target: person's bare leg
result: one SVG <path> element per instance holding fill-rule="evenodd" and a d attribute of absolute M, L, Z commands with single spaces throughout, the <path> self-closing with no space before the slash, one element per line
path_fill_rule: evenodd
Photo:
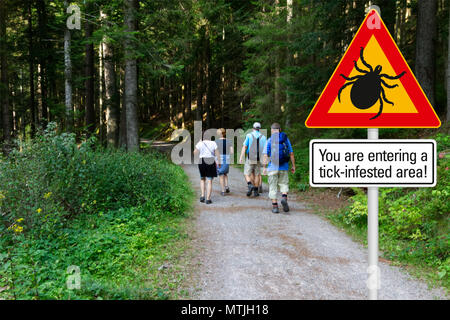
<path fill-rule="evenodd" d="M 220 175 L 219 178 L 222 192 L 225 192 L 225 177 L 224 175 Z"/>
<path fill-rule="evenodd" d="M 253 191 L 255 196 L 259 196 L 259 188 L 261 181 L 261 175 L 255 173 L 254 184 L 254 186 Z"/>
<path fill-rule="evenodd" d="M 206 185 L 207 198 L 205 199 L 210 200 L 211 200 L 212 188 L 212 181 L 211 179 L 207 179 L 207 187 Z"/>
<path fill-rule="evenodd" d="M 224 176 L 224 180 L 225 188 L 229 189 L 227 188 L 229 188 L 228 180 L 228 176 L 226 173 Z"/>
<path fill-rule="evenodd" d="M 201 197 L 205 197 L 205 178 L 202 178 L 200 181 Z"/>
<path fill-rule="evenodd" d="M 259 174 L 257 175 L 255 175 L 254 181 L 254 185 L 255 187 L 259 187 L 261 183 L 261 175 Z"/>

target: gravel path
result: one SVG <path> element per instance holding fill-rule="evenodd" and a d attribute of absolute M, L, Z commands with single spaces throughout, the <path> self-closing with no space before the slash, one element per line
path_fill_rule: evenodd
<path fill-rule="evenodd" d="M 195 209 L 195 247 L 199 263 L 198 272 L 194 277 L 197 286 L 194 290 L 193 298 L 200 299 L 367 299 L 366 281 L 367 250 L 319 216 L 309 213 L 300 199 L 290 196 L 290 213 L 271 214 L 266 185 L 263 194 L 258 198 L 253 197 L 249 198 L 245 196 L 246 186 L 242 172 L 235 168 L 230 168 L 230 183 L 231 193 L 224 197 L 220 196 L 219 182 L 215 178 L 212 199 L 213 203 L 209 205 L 197 202 Z M 381 282 L 380 299 L 446 299 L 444 291 L 440 289 L 429 290 L 426 284 L 412 278 L 399 268 L 380 262 Z M 183 167 L 199 195 L 199 176 L 197 166 L 189 165 Z"/>

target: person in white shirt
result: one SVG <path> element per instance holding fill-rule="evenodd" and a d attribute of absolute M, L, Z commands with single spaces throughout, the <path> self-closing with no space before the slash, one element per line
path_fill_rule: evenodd
<path fill-rule="evenodd" d="M 200 182 L 201 193 L 200 202 L 205 202 L 206 199 L 206 204 L 211 204 L 212 182 L 213 178 L 217 176 L 217 167 L 221 168 L 221 164 L 216 164 L 215 158 L 219 158 L 219 153 L 217 144 L 213 141 L 204 139 L 198 142 L 195 147 L 194 155 L 199 155 L 200 161 L 198 165 L 199 170 L 201 179 Z"/>

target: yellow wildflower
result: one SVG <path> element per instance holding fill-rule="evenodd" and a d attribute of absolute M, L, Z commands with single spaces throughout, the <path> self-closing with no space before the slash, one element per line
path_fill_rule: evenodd
<path fill-rule="evenodd" d="M 42 211 L 41 207 L 40 209 L 39 207 L 36 211 L 38 212 L 36 213 L 41 213 Z"/>
<path fill-rule="evenodd" d="M 45 194 L 44 197 L 46 199 L 50 198 L 50 197 L 52 194 L 52 192 L 49 192 Z"/>
<path fill-rule="evenodd" d="M 15 221 L 18 223 L 19 223 L 25 220 L 23 219 L 25 218 L 20 218 Z"/>
<path fill-rule="evenodd" d="M 23 231 L 23 227 L 16 224 L 11 225 L 13 226 L 8 227 L 9 230 L 13 230 L 16 233 L 21 233 Z"/>
<path fill-rule="evenodd" d="M 2 192 L 0 192 L 0 200 L 5 199 L 6 198 Z"/>

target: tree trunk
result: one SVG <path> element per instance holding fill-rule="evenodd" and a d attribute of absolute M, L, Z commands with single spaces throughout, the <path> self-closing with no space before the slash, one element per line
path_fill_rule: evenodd
<path fill-rule="evenodd" d="M 105 139 L 106 130 L 105 123 L 106 123 L 105 118 L 104 106 L 103 102 L 105 97 L 105 91 L 104 68 L 104 45 L 103 41 L 99 44 L 98 57 L 98 63 L 99 61 L 98 70 L 98 104 L 96 110 L 95 109 L 96 115 L 98 113 L 99 137 L 99 140 L 103 146 Z M 100 14 L 101 17 L 101 11 Z"/>
<path fill-rule="evenodd" d="M 205 83 L 206 87 L 205 89 L 206 95 L 205 103 L 207 115 L 206 124 L 209 129 L 212 125 L 213 118 L 212 111 L 213 87 L 212 80 L 211 59 L 210 36 L 210 32 L 207 28 L 204 47 L 205 51 L 204 55 L 205 59 L 204 63 L 205 65 L 205 73 L 204 75 L 206 79 Z"/>
<path fill-rule="evenodd" d="M 418 1 L 417 37 L 416 38 L 416 61 L 415 70 L 416 76 L 431 104 L 435 105 L 435 91 L 435 45 L 437 29 L 436 21 L 437 1 L 435 0 L 428 0 L 426 1 Z"/>
<path fill-rule="evenodd" d="M 192 100 L 191 91 L 191 79 L 190 68 L 189 66 L 185 66 L 184 75 L 184 102 L 185 106 L 184 107 L 186 111 L 186 117 L 185 122 L 188 123 L 191 119 L 191 98 Z"/>
<path fill-rule="evenodd" d="M 32 18 L 32 13 L 31 2 L 29 2 L 28 7 L 28 29 L 29 51 L 29 76 L 30 98 L 30 102 L 31 120 L 30 125 L 31 123 L 31 137 L 34 137 L 36 130 L 36 112 L 35 99 L 34 76 L 34 64 L 33 41 Z"/>
<path fill-rule="evenodd" d="M 449 24 L 448 44 L 448 49 L 447 68 L 447 110 L 446 119 L 448 123 L 450 120 L 450 22 Z M 450 8 L 449 10 L 449 22 L 450 20 Z"/>
<path fill-rule="evenodd" d="M 290 87 L 287 84 L 286 93 L 286 109 L 285 126 L 286 128 L 290 128 L 291 117 L 292 113 L 291 98 L 289 92 Z M 288 40 L 287 38 L 288 44 L 289 44 L 291 40 L 290 38 L 291 28 L 290 28 L 293 15 L 293 0 L 287 0 L 287 22 L 286 20 L 288 27 Z M 287 57 L 286 61 L 288 68 L 291 64 L 292 60 L 292 54 L 291 54 L 289 46 L 287 48 Z M 290 82 L 288 79 L 287 83 L 289 84 Z"/>
<path fill-rule="evenodd" d="M 201 55 L 198 59 L 197 68 L 197 93 L 196 120 L 199 121 L 203 121 L 203 100 L 202 102 L 203 96 L 203 75 L 202 60 Z"/>
<path fill-rule="evenodd" d="M 85 21 L 85 37 L 88 42 L 85 46 L 85 123 L 91 135 L 95 130 L 96 124 L 95 118 L 94 97 L 94 46 L 91 40 L 93 29 L 93 25 L 89 21 Z M 91 6 L 88 4 L 86 9 L 88 13 L 90 13 Z"/>
<path fill-rule="evenodd" d="M 125 98 L 124 89 L 122 89 L 122 95 L 123 96 L 119 97 L 119 101 L 121 101 L 122 106 L 120 115 L 119 142 L 119 147 L 125 149 L 126 151 L 127 141 L 127 130 L 126 113 L 126 109 Z M 120 88 L 124 88 L 124 71 L 122 67 L 120 70 Z"/>
<path fill-rule="evenodd" d="M 48 86 L 47 65 L 49 49 L 46 41 L 47 33 L 47 25 L 48 21 L 47 16 L 47 11 L 46 4 L 44 0 L 38 0 L 38 14 L 39 32 L 40 50 L 39 54 L 40 76 L 41 105 L 42 114 L 41 115 L 41 124 L 44 129 L 47 125 L 48 119 Z"/>
<path fill-rule="evenodd" d="M 6 145 L 10 144 L 11 136 L 11 115 L 9 105 L 9 86 L 8 75 L 7 60 L 6 56 L 7 52 L 6 35 L 6 31 L 7 13 L 6 9 L 5 0 L 0 0 L 0 59 L 1 69 L 0 84 L 1 102 L 2 118 L 3 140 Z"/>
<path fill-rule="evenodd" d="M 106 124 L 106 135 L 107 143 L 108 147 L 116 147 L 118 144 L 118 102 L 118 98 L 116 86 L 116 76 L 114 67 L 113 54 L 113 50 L 112 45 L 105 36 L 102 43 L 103 48 L 104 60 L 104 71 L 105 93 Z M 106 14 L 103 18 L 107 19 Z"/>
<path fill-rule="evenodd" d="M 280 74 L 280 55 L 279 51 L 276 47 L 275 50 L 275 68 L 274 89 L 274 110 L 275 114 L 278 114 L 281 110 L 280 86 L 279 82 Z M 279 13 L 279 4 L 280 6 L 279 0 L 275 0 L 275 9 L 277 13 L 278 15 Z"/>
<path fill-rule="evenodd" d="M 72 91 L 72 67 L 70 53 L 71 34 L 69 29 L 65 26 L 64 39 L 64 53 L 65 75 L 65 102 L 66 124 L 66 130 L 70 132 L 73 130 L 73 114 Z M 68 1 L 66 0 L 64 2 L 64 8 L 67 9 L 68 5 Z"/>
<path fill-rule="evenodd" d="M 125 78 L 124 82 L 125 92 L 126 119 L 127 133 L 127 151 L 137 151 L 139 148 L 138 121 L 137 108 L 137 62 L 135 57 L 134 42 L 131 35 L 129 33 L 125 40 Z M 127 32 L 132 32 L 136 30 L 136 15 L 138 8 L 138 0 L 125 0 L 125 26 Z"/>

